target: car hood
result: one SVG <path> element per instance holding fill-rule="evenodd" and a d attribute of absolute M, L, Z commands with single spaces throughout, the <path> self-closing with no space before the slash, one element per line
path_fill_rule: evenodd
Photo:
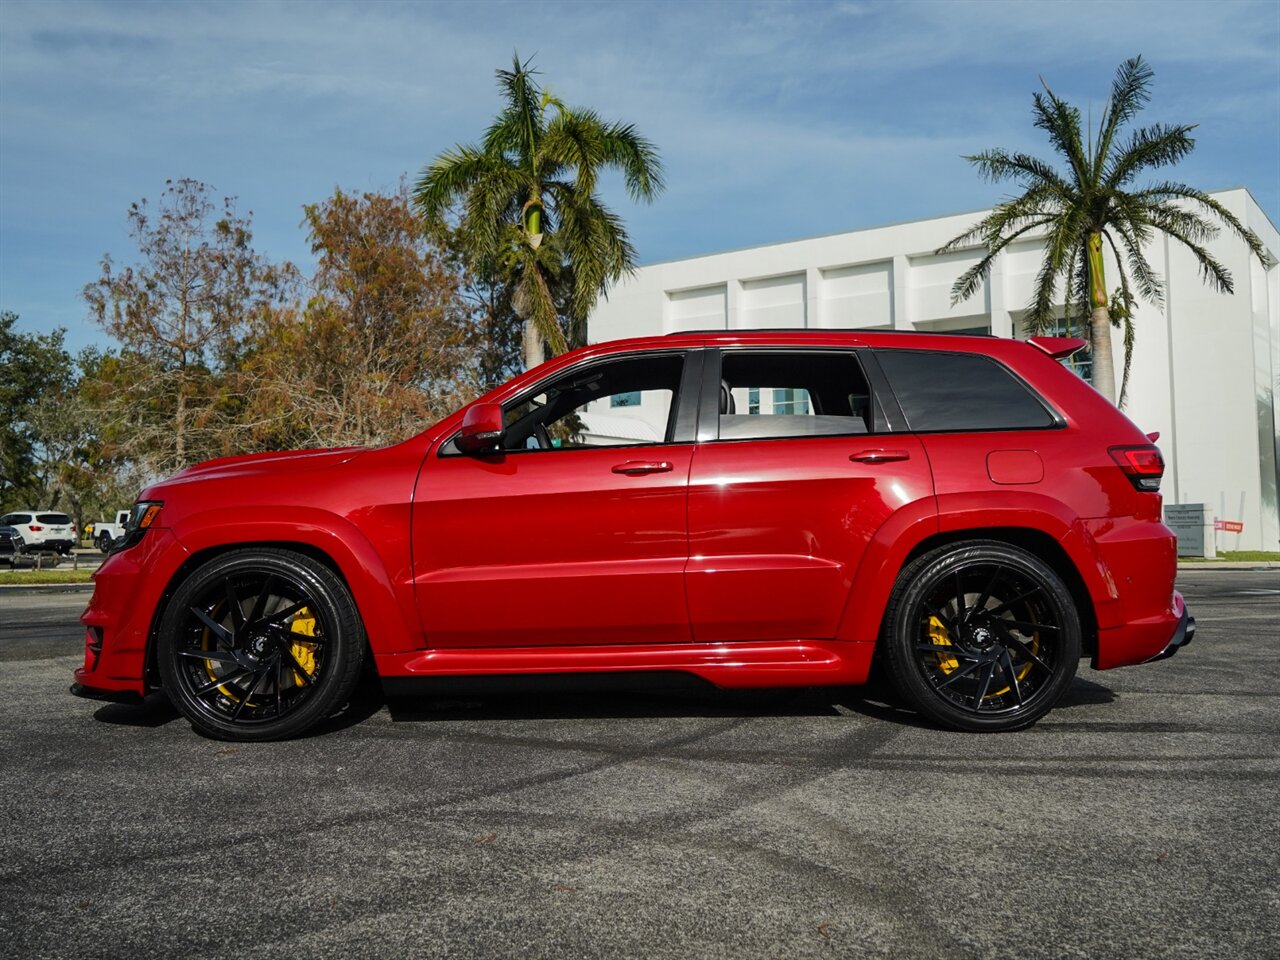
<path fill-rule="evenodd" d="M 144 494 L 162 487 L 195 481 L 226 477 L 242 477 L 260 474 L 275 475 L 306 472 L 333 466 L 353 460 L 367 450 L 362 447 L 341 448 L 261 453 L 215 459 L 190 466 L 150 488 Z"/>

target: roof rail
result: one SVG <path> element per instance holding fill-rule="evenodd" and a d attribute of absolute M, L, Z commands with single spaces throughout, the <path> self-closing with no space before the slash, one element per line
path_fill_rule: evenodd
<path fill-rule="evenodd" d="M 822 327 L 818 328 L 774 328 L 743 328 L 737 329 L 717 328 L 671 331 L 666 336 L 685 335 L 764 333 L 834 333 L 919 335 L 962 336 L 995 338 L 995 334 L 939 330 L 909 330 L 889 328 Z"/>

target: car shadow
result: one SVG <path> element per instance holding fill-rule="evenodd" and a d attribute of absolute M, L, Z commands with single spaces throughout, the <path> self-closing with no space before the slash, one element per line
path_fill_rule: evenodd
<path fill-rule="evenodd" d="M 179 714 L 169 701 L 166 695 L 160 692 L 149 693 L 140 703 L 107 703 L 98 708 L 93 715 L 94 720 L 104 724 L 148 728 L 158 728 L 180 718 Z"/>

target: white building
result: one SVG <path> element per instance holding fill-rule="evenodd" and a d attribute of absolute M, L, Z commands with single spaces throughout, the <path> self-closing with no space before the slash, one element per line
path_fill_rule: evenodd
<path fill-rule="evenodd" d="M 648 265 L 618 285 L 597 306 L 588 328 L 591 342 L 696 329 L 843 327 L 991 332 L 1002 337 L 1022 336 L 1021 323 L 1041 260 L 1038 240 L 1011 245 L 994 263 L 990 279 L 972 299 L 953 307 L 950 302 L 951 283 L 982 254 L 978 248 L 940 255 L 933 252 L 988 213 L 979 211 Z M 1157 431 L 1168 465 L 1163 489 L 1167 503 L 1206 503 L 1220 519 L 1243 522 L 1243 533 L 1218 533 L 1218 550 L 1280 549 L 1280 518 L 1277 501 L 1280 432 L 1275 403 L 1280 381 L 1280 267 L 1264 268 L 1239 239 L 1225 232 L 1207 246 L 1234 276 L 1234 294 L 1219 294 L 1203 283 L 1192 255 L 1160 234 L 1147 258 L 1167 282 L 1164 308 L 1141 303 L 1136 314 L 1137 335 L 1126 412 L 1144 431 Z M 1280 260 L 1280 234 L 1245 188 L 1212 194 L 1260 237 L 1272 256 Z M 1115 343 L 1118 380 L 1123 348 L 1118 336 Z M 1119 284 L 1113 263 L 1107 274 L 1113 287 Z"/>

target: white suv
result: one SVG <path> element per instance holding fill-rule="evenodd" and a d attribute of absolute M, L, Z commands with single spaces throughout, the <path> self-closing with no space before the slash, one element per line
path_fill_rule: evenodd
<path fill-rule="evenodd" d="M 32 510 L 11 513 L 0 518 L 0 526 L 10 526 L 17 529 L 29 551 L 54 551 L 63 555 L 68 555 L 76 544 L 77 537 L 76 526 L 71 517 L 63 513 L 51 512 L 39 512 Z"/>

